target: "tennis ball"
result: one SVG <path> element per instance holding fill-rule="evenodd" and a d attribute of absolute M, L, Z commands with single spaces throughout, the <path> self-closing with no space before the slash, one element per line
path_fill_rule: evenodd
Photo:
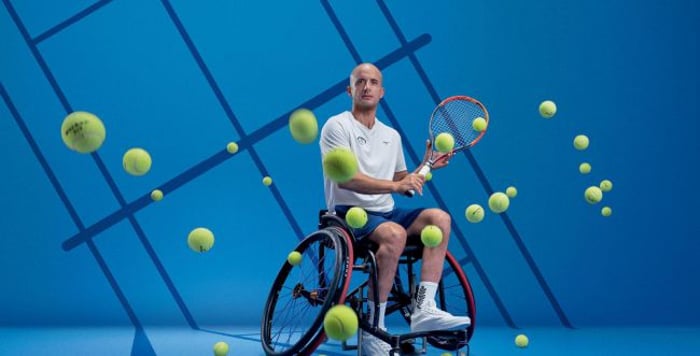
<path fill-rule="evenodd" d="M 194 229 L 189 233 L 187 241 L 188 245 L 193 251 L 198 252 L 205 252 L 209 250 L 213 247 L 214 241 L 214 235 L 208 228 L 199 227 Z"/>
<path fill-rule="evenodd" d="M 506 190 L 506 195 L 510 198 L 515 198 L 517 195 L 517 189 L 513 186 L 508 186 Z"/>
<path fill-rule="evenodd" d="M 579 172 L 582 174 L 589 174 L 591 171 L 591 166 L 589 163 L 585 162 L 584 162 L 579 165 Z"/>
<path fill-rule="evenodd" d="M 596 186 L 591 186 L 586 189 L 584 193 L 584 197 L 587 202 L 591 204 L 595 204 L 601 201 L 603 197 L 603 194 L 600 188 Z"/>
<path fill-rule="evenodd" d="M 293 251 L 288 255 L 287 259 L 288 263 L 293 266 L 299 265 L 302 261 L 302 254 L 297 251 Z"/>
<path fill-rule="evenodd" d="M 440 152 L 444 153 L 448 152 L 452 150 L 454 146 L 454 137 L 450 133 L 444 132 L 437 135 L 435 139 L 435 148 Z"/>
<path fill-rule="evenodd" d="M 488 124 L 486 120 L 482 117 L 478 117 L 473 120 L 472 125 L 473 130 L 480 132 L 482 132 L 486 130 Z"/>
<path fill-rule="evenodd" d="M 425 176 L 425 180 L 426 182 L 431 181 L 433 176 L 432 172 L 428 172 Z"/>
<path fill-rule="evenodd" d="M 602 181 L 601 182 L 599 186 L 600 186 L 602 192 L 608 192 L 612 190 L 613 186 L 612 182 L 609 180 L 606 179 Z"/>
<path fill-rule="evenodd" d="M 268 176 L 265 176 L 262 181 L 262 183 L 266 186 L 270 186 L 272 183 L 272 178 Z"/>
<path fill-rule="evenodd" d="M 466 208 L 465 212 L 465 216 L 468 221 L 472 223 L 477 223 L 481 222 L 484 218 L 485 212 L 483 208 L 483 207 L 478 204 L 471 204 Z"/>
<path fill-rule="evenodd" d="M 156 189 L 151 192 L 150 196 L 153 201 L 158 201 L 162 200 L 163 196 L 163 192 L 161 190 L 157 189 Z"/>
<path fill-rule="evenodd" d="M 234 154 L 238 152 L 239 148 L 237 143 L 233 142 L 231 142 L 227 144 L 226 149 L 230 154 Z"/>
<path fill-rule="evenodd" d="M 601 209 L 601 215 L 605 217 L 608 217 L 612 215 L 612 209 L 608 206 L 606 206 Z"/>
<path fill-rule="evenodd" d="M 515 343 L 517 347 L 523 348 L 527 347 L 529 343 L 529 340 L 527 336 L 523 334 L 520 334 L 515 337 Z"/>
<path fill-rule="evenodd" d="M 363 208 L 359 207 L 351 207 L 347 212 L 345 217 L 347 224 L 351 227 L 356 229 L 364 227 L 368 221 L 368 217 L 366 212 Z"/>
<path fill-rule="evenodd" d="M 123 167 L 125 171 L 132 175 L 137 176 L 141 176 L 145 174 L 150 170 L 152 162 L 151 157 L 148 152 L 143 149 L 139 148 L 132 148 L 125 153 L 123 157 Z"/>
<path fill-rule="evenodd" d="M 105 128 L 102 122 L 98 117 L 91 113 L 80 111 L 76 111 L 66 116 L 61 126 L 61 136 L 64 143 L 69 149 L 82 153 L 90 153 L 95 151 L 101 147 L 105 139 L 106 133 Z"/>
<path fill-rule="evenodd" d="M 358 318 L 354 310 L 346 305 L 340 304 L 332 307 L 325 315 L 323 324 L 326 335 L 330 338 L 335 340 L 344 341 L 355 335 L 358 329 Z"/>
<path fill-rule="evenodd" d="M 580 135 L 575 136 L 573 143 L 574 147 L 578 150 L 584 150 L 588 148 L 589 144 L 589 138 L 585 135 L 580 134 Z"/>
<path fill-rule="evenodd" d="M 421 240 L 425 246 L 430 247 L 435 247 L 439 245 L 443 240 L 443 236 L 442 232 L 440 228 L 434 225 L 426 225 L 421 232 Z"/>
<path fill-rule="evenodd" d="M 510 201 L 507 195 L 501 192 L 495 192 L 489 197 L 488 202 L 489 208 L 495 213 L 501 213 L 507 210 L 509 206 Z"/>
<path fill-rule="evenodd" d="M 312 111 L 303 108 L 294 111 L 290 116 L 289 121 L 289 128 L 293 138 L 296 141 L 303 144 L 307 144 L 314 141 L 318 133 L 318 125 L 317 120 Z"/>
<path fill-rule="evenodd" d="M 228 355 L 229 349 L 229 345 L 225 342 L 221 341 L 214 344 L 213 350 L 215 356 L 224 356 Z"/>
<path fill-rule="evenodd" d="M 553 101 L 549 100 L 544 100 L 539 106 L 539 112 L 542 117 L 547 119 L 551 118 L 556 114 L 557 110 L 556 104 Z"/>
<path fill-rule="evenodd" d="M 326 176 L 333 181 L 339 183 L 344 183 L 352 179 L 358 169 L 358 165 L 357 160 L 354 154 L 350 149 L 341 147 L 330 150 L 323 158 L 323 170 Z"/>

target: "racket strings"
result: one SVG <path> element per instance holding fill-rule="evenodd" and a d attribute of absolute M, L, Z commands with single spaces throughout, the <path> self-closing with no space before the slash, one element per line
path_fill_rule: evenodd
<path fill-rule="evenodd" d="M 462 147 L 470 146 L 484 133 L 472 129 L 472 123 L 474 119 L 481 117 L 488 121 L 488 115 L 481 106 L 473 102 L 466 100 L 452 100 L 441 105 L 436 108 L 431 121 L 431 131 L 434 139 L 438 134 L 445 132 L 450 133 L 453 137 L 455 141 L 455 149 Z"/>

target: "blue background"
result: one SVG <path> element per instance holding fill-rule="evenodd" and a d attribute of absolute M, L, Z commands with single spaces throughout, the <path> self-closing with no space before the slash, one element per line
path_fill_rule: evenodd
<path fill-rule="evenodd" d="M 281 263 L 300 238 L 314 230 L 317 210 L 324 206 L 319 146 L 294 143 L 287 126 L 288 113 L 302 106 L 313 110 L 322 124 L 328 117 L 351 107 L 344 89 L 349 72 L 360 61 L 379 62 L 384 70 L 386 94 L 378 116 L 403 134 L 408 167 L 415 167 L 423 153 L 428 115 L 440 98 L 463 93 L 479 99 L 490 109 L 491 121 L 488 133 L 472 151 L 473 161 L 462 155 L 435 176 L 425 196 L 411 200 L 399 196 L 396 202 L 410 206 L 441 206 L 452 214 L 459 231 L 452 236 L 450 249 L 464 264 L 476 293 L 480 324 L 500 326 L 551 325 L 697 325 L 700 320 L 698 197 L 698 26 L 700 14 L 696 1 L 561 1 L 512 2 L 508 1 L 283 2 L 185 1 L 4 1 L 0 9 L 0 136 L 0 149 L 4 154 L 1 179 L 0 326 L 103 325 L 257 325 L 267 293 Z M 62 119 L 75 109 L 97 113 L 107 128 L 107 140 L 96 154 L 84 155 L 68 150 L 59 137 Z M 489 191 L 502 191 L 511 184 L 520 192 L 505 215 L 488 214 L 480 225 L 465 221 L 464 210 L 471 203 L 486 205 Z M 150 151 L 154 164 L 147 176 L 135 177 L 123 172 L 121 157 L 132 146 Z M 187 233 L 198 225 L 210 228 L 217 238 L 213 250 L 199 255 L 186 248 Z M 615 186 L 597 206 L 584 202 L 583 190 L 607 177 Z M 536 108 L 545 99 L 555 100 L 560 110 L 552 120 L 541 119 Z M 588 134 L 592 143 L 587 151 L 575 151 L 571 142 L 576 134 Z M 147 196 L 155 187 L 165 190 L 165 199 L 154 204 Z M 225 152 L 227 142 L 238 141 L 242 150 L 233 156 Z M 590 175 L 580 175 L 577 166 L 585 160 L 594 167 Z M 599 212 L 603 204 L 613 207 L 613 216 L 604 219 Z M 66 251 L 62 243 L 77 236 L 80 244 Z M 268 174 L 275 182 L 268 188 L 260 180 Z"/>

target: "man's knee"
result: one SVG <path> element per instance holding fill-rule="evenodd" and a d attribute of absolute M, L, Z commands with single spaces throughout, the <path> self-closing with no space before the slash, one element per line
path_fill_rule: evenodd
<path fill-rule="evenodd" d="M 373 240 L 389 254 L 396 257 L 400 256 L 406 244 L 407 238 L 406 230 L 400 225 L 393 223 L 382 223 L 371 236 Z"/>
<path fill-rule="evenodd" d="M 451 223 L 451 216 L 446 212 L 441 209 L 434 208 L 432 209 L 427 209 L 426 212 L 430 224 L 449 227 Z"/>

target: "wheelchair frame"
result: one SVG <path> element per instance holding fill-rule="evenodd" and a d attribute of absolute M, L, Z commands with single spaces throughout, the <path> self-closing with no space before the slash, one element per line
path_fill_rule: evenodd
<path fill-rule="evenodd" d="M 471 286 L 460 266 L 448 250 L 444 261 L 456 275 L 464 295 L 467 312 L 471 319 L 471 324 L 466 330 L 443 330 L 409 333 L 396 335 L 388 333 L 376 327 L 378 319 L 378 304 L 375 305 L 374 318 L 371 322 L 367 320 L 364 306 L 368 298 L 365 292 L 370 282 L 377 286 L 376 245 L 371 242 L 358 242 L 354 237 L 351 230 L 340 217 L 322 210 L 319 214 L 318 230 L 312 233 L 299 243 L 296 250 L 304 251 L 318 239 L 320 259 L 324 258 L 325 247 L 335 251 L 337 259 L 333 266 L 336 270 L 332 279 L 328 280 L 319 264 L 318 287 L 309 292 L 300 284 L 295 285 L 294 294 L 299 287 L 299 292 L 293 298 L 305 298 L 312 306 L 321 305 L 321 309 L 314 321 L 298 341 L 285 350 L 273 350 L 271 330 L 273 318 L 282 283 L 290 273 L 292 266 L 285 261 L 273 285 L 264 310 L 261 328 L 261 341 L 267 355 L 283 355 L 310 354 L 326 340 L 322 325 L 323 316 L 334 305 L 347 303 L 358 315 L 360 329 L 392 345 L 392 354 L 400 352 L 414 352 L 414 339 L 423 339 L 421 352 L 426 353 L 426 341 L 433 346 L 444 350 L 455 351 L 465 347 L 469 350 L 468 343 L 472 336 L 475 326 L 476 309 Z M 408 324 L 414 301 L 413 295 L 416 290 L 415 276 L 413 272 L 413 264 L 421 259 L 423 246 L 407 245 L 399 261 L 399 265 L 388 301 L 386 315 L 399 311 Z M 352 291 L 348 291 L 353 271 L 359 271 L 369 274 L 369 278 L 356 287 Z M 443 308 L 447 305 L 443 282 L 447 269 L 445 269 L 438 288 L 437 303 Z M 358 332 L 357 345 L 349 345 L 346 341 L 342 342 L 343 351 L 356 349 L 361 356 L 362 332 Z M 407 292 L 403 285 L 400 272 L 402 264 L 406 266 Z M 373 300 L 379 300 L 377 288 L 374 288 Z M 355 264 L 356 258 L 363 258 L 363 263 Z"/>

